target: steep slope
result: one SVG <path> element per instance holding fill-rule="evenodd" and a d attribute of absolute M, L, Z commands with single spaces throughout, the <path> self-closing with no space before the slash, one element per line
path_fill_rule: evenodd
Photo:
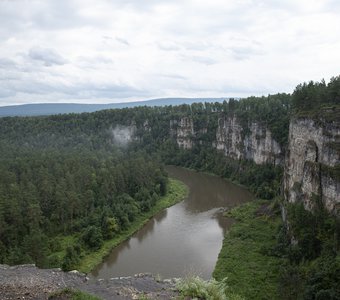
<path fill-rule="evenodd" d="M 259 121 L 248 121 L 245 128 L 235 115 L 229 116 L 220 116 L 215 124 L 216 130 L 211 134 L 215 137 L 210 142 L 212 147 L 222 152 L 227 157 L 236 160 L 250 160 L 257 164 L 262 164 L 269 163 L 275 165 L 282 165 L 284 156 L 282 146 L 276 141 L 267 125 L 263 124 Z M 207 133 L 209 124 L 199 130 L 195 128 L 192 117 L 188 116 L 170 121 L 170 135 L 175 138 L 178 146 L 184 149 L 192 149 L 195 144 L 202 144 L 205 142 L 199 136 Z"/>
<path fill-rule="evenodd" d="M 284 184 L 286 200 L 293 203 L 298 201 L 302 201 L 306 209 L 312 210 L 318 205 L 317 200 L 319 199 L 328 211 L 335 214 L 339 213 L 340 207 L 340 191 L 339 168 L 340 155 L 339 151 L 340 139 L 340 119 L 331 120 L 330 115 L 340 115 L 340 107 L 330 111 L 324 111 L 322 116 L 315 119 L 303 117 L 298 117 L 291 120 L 290 127 L 288 151 L 285 166 Z"/>

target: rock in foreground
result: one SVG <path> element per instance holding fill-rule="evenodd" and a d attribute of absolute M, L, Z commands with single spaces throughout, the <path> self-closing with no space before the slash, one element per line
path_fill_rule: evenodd
<path fill-rule="evenodd" d="M 132 277 L 121 277 L 104 280 L 100 279 L 95 281 L 89 280 L 86 275 L 75 271 L 68 272 L 64 272 L 59 269 L 40 269 L 32 265 L 22 265 L 14 266 L 0 265 L 0 291 L 1 299 L 5 300 L 14 299 L 35 299 L 39 300 L 47 299 L 51 293 L 67 288 L 74 288 L 97 296 L 103 299 L 138 299 L 143 295 L 149 299 L 169 299 L 177 295 L 175 291 L 175 280 L 156 280 L 151 274 L 139 274 Z"/>

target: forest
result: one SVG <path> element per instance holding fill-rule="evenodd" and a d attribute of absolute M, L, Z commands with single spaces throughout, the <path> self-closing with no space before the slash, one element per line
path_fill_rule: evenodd
<path fill-rule="evenodd" d="M 85 150 L 63 151 L 21 149 L 17 148 L 5 149 L 1 146 L 0 185 L 0 262 L 9 264 L 36 263 L 39 267 L 60 266 L 61 261 L 56 261 L 52 253 L 58 250 L 57 236 L 78 233 L 79 237 L 78 249 L 68 249 L 69 252 L 76 251 L 80 252 L 79 246 L 88 249 L 98 249 L 104 240 L 112 238 L 121 231 L 129 227 L 138 214 L 148 211 L 166 192 L 167 182 L 166 174 L 161 165 L 145 155 L 135 152 L 125 154 L 117 151 L 107 152 L 93 152 Z M 69 269 L 73 266 L 67 259 L 72 259 L 80 254 L 70 253 L 62 267 Z"/>

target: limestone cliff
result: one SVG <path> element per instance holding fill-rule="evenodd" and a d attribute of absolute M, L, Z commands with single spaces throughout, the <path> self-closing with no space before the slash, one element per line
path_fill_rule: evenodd
<path fill-rule="evenodd" d="M 192 118 L 188 117 L 183 117 L 178 120 L 171 120 L 170 123 L 170 133 L 172 137 L 175 137 L 177 142 L 178 146 L 184 149 L 191 149 L 193 145 L 194 127 Z"/>
<path fill-rule="evenodd" d="M 253 161 L 257 164 L 270 163 L 276 165 L 282 163 L 283 152 L 280 146 L 273 138 L 270 130 L 265 126 L 259 122 L 250 122 L 246 129 L 241 125 L 237 118 L 234 115 L 233 117 L 219 118 L 219 125 L 216 134 L 216 148 L 224 151 L 225 155 L 234 159 L 248 159 Z"/>
<path fill-rule="evenodd" d="M 216 134 L 216 143 L 215 145 L 218 150 L 222 150 L 226 156 L 235 159 L 239 159 L 243 157 L 243 150 L 244 146 L 242 136 L 243 127 L 239 123 L 236 117 L 227 117 L 225 118 L 220 118 L 218 121 L 218 126 Z"/>
<path fill-rule="evenodd" d="M 215 135 L 215 140 L 211 141 L 213 147 L 224 152 L 226 156 L 236 160 L 241 159 L 248 159 L 253 161 L 257 164 L 270 163 L 275 165 L 283 163 L 283 152 L 280 146 L 273 138 L 270 130 L 265 126 L 258 122 L 251 122 L 246 129 L 242 126 L 239 120 L 235 116 L 218 118 L 218 124 Z M 170 120 L 170 133 L 172 137 L 176 139 L 177 144 L 184 149 L 192 149 L 195 142 L 199 143 L 203 142 L 197 137 L 206 132 L 208 128 L 204 127 L 199 130 L 195 130 L 193 121 L 191 117 L 183 117 L 178 120 Z"/>
<path fill-rule="evenodd" d="M 306 209 L 312 210 L 317 204 L 317 201 L 321 201 L 325 208 L 330 212 L 338 215 L 340 211 L 340 183 L 338 175 L 339 165 L 339 151 L 338 147 L 340 143 L 340 120 L 314 119 L 305 117 L 303 118 L 293 118 L 290 123 L 288 150 L 286 156 L 285 165 L 284 188 L 285 197 L 286 201 L 293 203 L 298 201 L 302 201 Z"/>

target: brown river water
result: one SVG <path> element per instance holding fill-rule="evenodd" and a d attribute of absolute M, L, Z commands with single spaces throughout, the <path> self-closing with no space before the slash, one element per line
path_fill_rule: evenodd
<path fill-rule="evenodd" d="M 140 230 L 129 239 L 116 247 L 106 259 L 92 271 L 91 277 L 96 279 L 101 278 L 106 279 L 121 276 L 129 276 L 139 273 L 151 273 L 162 278 L 182 277 L 189 275 L 198 275 L 205 279 L 209 279 L 215 266 L 219 252 L 221 248 L 224 235 L 232 223 L 232 220 L 222 216 L 222 208 L 235 206 L 253 199 L 252 194 L 245 189 L 221 178 L 177 167 L 169 166 L 166 169 L 170 177 L 180 180 L 188 186 L 190 191 L 188 197 L 181 202 L 157 214 Z"/>

